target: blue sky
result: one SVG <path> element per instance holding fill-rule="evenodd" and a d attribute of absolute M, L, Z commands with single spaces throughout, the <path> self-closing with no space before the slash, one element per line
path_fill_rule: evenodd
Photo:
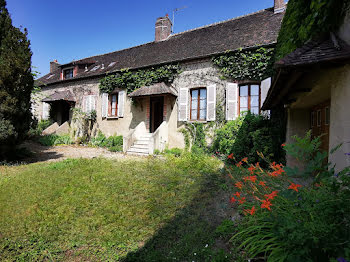
<path fill-rule="evenodd" d="M 28 29 L 33 54 L 32 63 L 36 70 L 43 75 L 49 72 L 49 62 L 55 59 L 60 63 L 65 63 L 86 57 L 109 52 L 149 42 L 154 40 L 154 25 L 157 17 L 164 16 L 167 12 L 172 18 L 172 9 L 184 6 L 188 7 L 176 13 L 174 31 L 176 33 L 216 22 L 225 20 L 273 6 L 273 0 L 176 0 L 131 0 L 127 1 L 115 0 L 13 0 L 7 0 L 7 7 L 13 20 L 13 24 L 18 27 L 22 26 Z"/>

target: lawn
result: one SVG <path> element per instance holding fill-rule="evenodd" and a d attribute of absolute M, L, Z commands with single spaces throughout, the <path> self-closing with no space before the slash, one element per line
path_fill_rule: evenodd
<path fill-rule="evenodd" d="M 164 160 L 150 158 L 144 161 L 115 161 L 103 159 L 73 159 L 52 163 L 43 163 L 9 167 L 0 167 L 0 261 L 6 261 L 144 261 L 226 261 L 229 255 L 221 242 L 222 238 L 216 229 L 229 212 L 233 212 L 227 201 L 224 180 L 220 171 L 220 162 L 214 158 L 186 155 L 180 158 L 170 157 Z"/>

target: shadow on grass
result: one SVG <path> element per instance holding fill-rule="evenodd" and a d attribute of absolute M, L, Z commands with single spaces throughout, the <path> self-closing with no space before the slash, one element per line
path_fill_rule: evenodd
<path fill-rule="evenodd" d="M 191 203 L 182 209 L 155 234 L 145 243 L 140 243 L 140 248 L 133 252 L 128 253 L 127 257 L 121 261 L 127 262 L 134 261 L 232 261 L 232 255 L 227 244 L 229 236 L 216 231 L 217 227 L 225 220 L 235 215 L 236 211 L 230 204 L 228 200 L 230 194 L 228 190 L 225 190 L 225 180 L 221 177 L 220 179 L 216 174 L 208 176 L 202 184 L 201 189 L 193 199 Z"/>
<path fill-rule="evenodd" d="M 56 151 L 51 151 L 49 150 L 53 148 L 49 146 L 44 146 L 40 144 L 37 142 L 29 140 L 29 141 L 24 142 L 21 146 L 18 146 L 29 153 L 17 160 L 22 161 L 25 163 L 33 163 L 51 160 L 63 158 L 63 154 L 55 152 Z"/>

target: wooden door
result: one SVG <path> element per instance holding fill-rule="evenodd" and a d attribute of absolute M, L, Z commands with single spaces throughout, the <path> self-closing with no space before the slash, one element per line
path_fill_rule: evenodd
<path fill-rule="evenodd" d="M 311 111 L 311 121 L 312 137 L 322 136 L 321 137 L 321 145 L 320 149 L 327 152 L 329 151 L 329 136 L 330 114 L 330 101 L 328 100 L 313 107 Z"/>
<path fill-rule="evenodd" d="M 159 126 L 160 126 L 163 121 L 163 115 L 164 101 L 164 97 L 162 96 L 158 96 L 160 97 L 151 97 L 150 102 L 151 107 L 150 108 L 150 116 L 151 114 L 150 121 L 150 130 L 152 134 Z"/>

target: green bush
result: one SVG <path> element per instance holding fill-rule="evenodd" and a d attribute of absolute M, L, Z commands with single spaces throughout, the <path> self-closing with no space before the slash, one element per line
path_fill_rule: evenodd
<path fill-rule="evenodd" d="M 227 155 L 233 154 L 236 160 L 238 161 L 247 156 L 250 163 L 254 163 L 258 161 L 257 151 L 262 153 L 270 160 L 281 162 L 284 162 L 284 152 L 280 145 L 284 142 L 282 139 L 283 135 L 279 135 L 283 131 L 276 122 L 263 116 L 252 114 L 248 112 L 245 116 L 241 116 L 235 120 L 227 122 L 224 126 L 216 131 L 212 147 L 212 153 Z"/>
<path fill-rule="evenodd" d="M 318 150 L 321 143 L 319 138 L 312 140 L 309 132 L 304 138 L 296 138 L 296 143 L 285 146 L 287 153 L 294 156 L 306 163 L 306 168 L 300 169 L 288 169 L 276 163 L 271 163 L 268 169 L 264 170 L 257 165 L 250 165 L 243 163 L 237 167 L 228 166 L 226 170 L 231 171 L 237 190 L 230 202 L 239 203 L 240 212 L 245 216 L 238 226 L 232 240 L 247 254 L 249 258 L 263 257 L 270 261 L 334 261 L 338 258 L 350 259 L 350 182 L 349 167 L 338 173 L 325 161 L 327 155 Z M 295 174 L 305 178 L 311 179 L 310 183 L 297 184 Z"/>
<path fill-rule="evenodd" d="M 51 121 L 49 120 L 41 120 L 38 122 L 37 129 L 37 130 L 41 132 L 43 131 L 51 125 Z"/>
<path fill-rule="evenodd" d="M 41 136 L 38 140 L 39 143 L 45 146 L 51 146 L 55 145 L 66 144 L 68 145 L 73 143 L 69 135 L 60 135 L 53 134 L 49 135 Z"/>
<path fill-rule="evenodd" d="M 100 131 L 99 131 L 96 137 L 92 138 L 90 142 L 92 146 L 105 147 L 109 149 L 110 151 L 115 152 L 119 152 L 123 150 L 123 136 L 116 136 L 116 135 L 108 137 L 108 138 Z"/>
<path fill-rule="evenodd" d="M 178 148 L 173 148 L 171 149 L 165 149 L 164 152 L 166 154 L 171 154 L 177 157 L 181 156 L 181 155 L 183 151 L 182 149 Z"/>

